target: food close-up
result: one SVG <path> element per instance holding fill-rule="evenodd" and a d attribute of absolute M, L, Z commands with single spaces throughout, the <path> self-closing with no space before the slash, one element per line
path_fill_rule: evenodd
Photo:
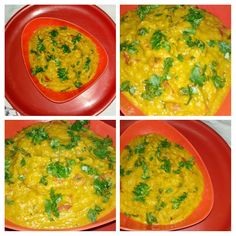
<path fill-rule="evenodd" d="M 115 114 L 116 105 L 115 100 L 116 83 L 115 36 L 116 32 L 115 23 L 115 6 L 111 5 L 104 5 L 100 6 L 92 5 L 10 5 L 5 8 L 5 86 L 5 115 L 25 115 L 97 115 L 101 113 L 106 116 Z"/>
<path fill-rule="evenodd" d="M 47 27 L 39 28 L 32 36 L 29 43 L 29 58 L 31 69 L 31 74 L 35 76 L 43 86 L 57 92 L 63 92 L 75 90 L 81 87 L 92 79 L 98 66 L 98 53 L 95 44 L 88 38 L 77 31 L 66 26 L 60 26 L 58 27 Z"/>
<path fill-rule="evenodd" d="M 191 231 L 198 230 L 221 230 L 230 228 L 230 148 L 222 138 L 209 127 L 202 122 L 196 121 L 177 121 L 143 120 L 139 121 L 125 120 L 121 122 L 120 153 L 120 226 L 122 230 L 187 230 Z M 221 124 L 220 121 L 215 123 L 220 126 L 227 125 L 230 129 L 230 123 Z M 208 145 L 208 151 L 202 146 Z M 214 155 L 214 161 L 211 160 Z M 216 220 L 218 224 L 214 223 Z"/>
<path fill-rule="evenodd" d="M 139 136 L 126 146 L 121 155 L 121 210 L 125 215 L 129 216 L 138 221 L 148 224 L 157 224 L 165 225 L 178 223 L 186 218 L 197 208 L 202 198 L 204 187 L 203 177 L 196 164 L 193 156 L 189 153 L 180 145 L 172 142 L 161 136 L 154 134 Z"/>
<path fill-rule="evenodd" d="M 167 116 L 214 115 L 218 112 L 222 115 L 230 115 L 230 101 L 229 96 L 231 84 L 231 43 L 230 14 L 219 14 L 219 10 L 221 6 L 205 6 L 171 5 L 149 5 L 131 6 L 121 5 L 120 34 L 120 79 L 121 101 L 121 110 L 124 115 L 156 115 Z M 225 6 L 229 13 L 230 7 Z M 214 9 L 217 13 L 215 16 Z"/>
<path fill-rule="evenodd" d="M 12 130 L 17 134 L 13 136 L 7 136 L 5 143 L 5 212 L 6 226 L 13 229 L 30 230 L 34 229 L 43 230 L 57 230 L 61 229 L 68 230 L 72 229 L 76 230 L 92 228 L 109 222 L 114 221 L 114 211 L 116 203 L 115 188 L 115 130 L 109 126 L 100 121 L 88 121 L 83 120 L 71 122 L 67 121 L 32 122 L 32 124 L 20 130 L 21 124 L 17 121 L 6 124 L 7 131 L 10 135 Z M 96 129 L 104 129 L 101 135 L 97 134 Z"/>

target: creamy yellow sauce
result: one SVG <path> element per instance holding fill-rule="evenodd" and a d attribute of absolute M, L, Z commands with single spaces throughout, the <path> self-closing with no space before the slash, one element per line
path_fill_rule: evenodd
<path fill-rule="evenodd" d="M 34 75 L 43 86 L 57 92 L 65 92 L 75 90 L 81 87 L 92 79 L 96 72 L 98 65 L 98 55 L 95 43 L 87 37 L 74 29 L 65 26 L 63 27 L 50 26 L 46 27 L 42 27 L 35 31 L 29 43 L 29 58 L 31 69 L 31 74 Z"/>
<path fill-rule="evenodd" d="M 18 225 L 36 229 L 57 229 L 78 227 L 83 226 L 96 221 L 110 212 L 115 208 L 115 150 L 110 138 L 101 138 L 89 129 L 87 122 L 78 121 L 72 125 L 66 122 L 58 121 L 54 122 L 42 123 L 36 124 L 24 129 L 14 137 L 6 140 L 5 153 L 5 215 L 6 219 Z"/>
<path fill-rule="evenodd" d="M 213 115 L 217 112 L 230 88 L 231 78 L 231 31 L 225 28 L 218 18 L 203 10 L 190 6 L 152 6 L 140 6 L 135 10 L 129 11 L 121 17 L 120 32 L 120 73 L 121 91 L 129 101 L 146 115 Z"/>
<path fill-rule="evenodd" d="M 181 146 L 168 140 L 161 136 L 156 134 L 150 134 L 137 137 L 128 144 L 123 150 L 121 154 L 121 212 L 127 216 L 137 221 L 147 224 L 154 224 L 163 225 L 174 224 L 185 219 L 194 211 L 201 201 L 204 188 L 204 184 L 203 177 L 192 155 Z"/>

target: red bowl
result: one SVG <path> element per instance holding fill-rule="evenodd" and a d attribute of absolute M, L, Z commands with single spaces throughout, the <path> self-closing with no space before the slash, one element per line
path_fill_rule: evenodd
<path fill-rule="evenodd" d="M 5 123 L 5 138 L 9 138 L 14 136 L 20 131 L 24 128 L 36 123 L 43 122 L 49 122 L 45 120 L 6 120 Z M 105 137 L 109 136 L 112 139 L 113 143 L 114 148 L 116 144 L 116 129 L 111 126 L 101 121 L 90 120 L 90 129 L 94 132 L 100 136 Z M 112 211 L 95 222 L 81 227 L 59 229 L 58 231 L 63 231 L 87 230 L 104 225 L 113 221 L 116 219 L 116 211 L 114 208 Z M 34 229 L 29 228 L 19 225 L 15 224 L 10 221 L 6 219 L 5 220 L 5 227 L 9 229 L 15 230 L 28 231 L 48 231 L 48 229 Z M 56 229 L 51 230 L 49 229 L 51 231 L 57 231 Z M 74 121 L 69 121 L 72 122 Z"/>
<path fill-rule="evenodd" d="M 94 5 L 27 5 L 19 10 L 7 23 L 5 29 L 5 96 L 9 103 L 22 115 L 42 115 L 85 116 L 97 115 L 105 109 L 115 98 L 116 86 L 116 67 L 115 24 L 111 18 L 102 10 L 98 7 Z M 61 103 L 56 103 L 43 96 L 41 92 L 37 89 L 29 75 L 23 58 L 21 41 L 22 33 L 26 25 L 33 20 L 41 17 L 54 18 L 63 20 L 71 23 L 84 29 L 94 36 L 103 46 L 108 56 L 107 67 L 99 78 L 83 92 L 69 101 Z"/>
<path fill-rule="evenodd" d="M 67 21 L 55 18 L 47 17 L 40 17 L 32 20 L 24 27 L 21 38 L 21 42 L 22 52 L 24 60 L 25 65 L 27 69 L 29 76 L 37 89 L 41 92 L 41 94 L 51 101 L 57 103 L 62 103 L 70 100 L 74 98 L 83 92 L 96 82 L 102 74 L 106 68 L 108 60 L 107 54 L 104 48 L 100 42 L 91 34 L 81 27 Z M 98 67 L 94 76 L 91 80 L 80 88 L 72 91 L 66 92 L 56 92 L 40 84 L 36 76 L 32 75 L 31 70 L 29 59 L 29 43 L 32 36 L 36 30 L 42 27 L 46 27 L 49 26 L 66 26 L 70 28 L 74 29 L 78 31 L 83 35 L 87 36 L 96 46 L 99 58 L 98 63 Z"/>
<path fill-rule="evenodd" d="M 203 176 L 204 182 L 204 189 L 201 202 L 197 208 L 193 211 L 191 215 L 184 220 L 175 224 L 165 225 L 149 225 L 138 222 L 128 217 L 121 213 L 120 217 L 120 221 L 121 229 L 128 230 L 175 230 L 184 228 L 198 223 L 205 219 L 208 216 L 212 209 L 214 201 L 214 195 L 212 183 L 207 169 L 200 155 L 188 140 L 178 131 L 174 127 L 163 121 L 145 120 L 136 122 L 128 127 L 121 136 L 120 145 L 121 153 L 125 146 L 129 144 L 131 140 L 138 136 L 152 133 L 156 133 L 165 137 L 172 141 L 181 145 L 189 152 L 194 156 L 195 162 L 200 170 Z"/>
<path fill-rule="evenodd" d="M 229 5 L 198 5 L 196 6 L 202 9 L 203 9 L 216 16 L 221 20 L 225 27 L 230 28 L 231 28 L 231 6 Z M 120 108 L 122 113 L 127 116 L 143 116 L 144 114 L 143 112 L 136 107 L 121 93 L 120 94 Z M 231 91 L 229 91 L 224 100 L 218 111 L 216 112 L 215 116 L 230 116 L 231 114 Z M 131 10 L 132 10 L 136 9 L 138 5 L 121 5 L 120 8 L 120 14 L 122 15 Z"/>

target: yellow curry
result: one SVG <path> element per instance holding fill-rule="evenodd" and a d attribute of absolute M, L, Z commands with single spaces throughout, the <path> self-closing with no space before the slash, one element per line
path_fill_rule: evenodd
<path fill-rule="evenodd" d="M 98 65 L 98 55 L 95 43 L 86 36 L 75 30 L 66 26 L 61 27 L 51 26 L 43 27 L 34 32 L 29 44 L 29 58 L 31 69 L 31 74 L 34 75 L 43 86 L 57 92 L 65 92 L 75 90 L 87 83 L 92 79 L 96 72 Z"/>
<path fill-rule="evenodd" d="M 163 225 L 174 224 L 183 220 L 189 216 L 194 211 L 201 201 L 204 188 L 204 184 L 203 177 L 191 154 L 180 145 L 172 142 L 157 134 L 150 134 L 137 137 L 128 144 L 123 150 L 121 154 L 121 166 L 120 170 L 121 180 L 121 212 L 135 220 L 147 224 L 154 224 Z"/>
<path fill-rule="evenodd" d="M 18 225 L 36 229 L 57 229 L 79 227 L 94 222 L 108 213 L 115 208 L 115 150 L 113 146 L 112 141 L 109 137 L 105 138 L 100 137 L 90 130 L 88 121 L 77 121 L 72 124 L 61 121 L 56 121 L 45 123 L 39 123 L 26 128 L 19 132 L 16 136 L 5 141 L 5 215 L 6 219 Z"/>
<path fill-rule="evenodd" d="M 121 91 L 129 101 L 146 115 L 212 115 L 217 112 L 230 88 L 231 78 L 231 34 L 230 30 L 225 28 L 219 19 L 204 10 L 191 6 L 182 6 L 148 5 L 146 6 L 140 6 L 135 10 L 129 11 L 121 17 L 120 34 L 120 65 Z"/>

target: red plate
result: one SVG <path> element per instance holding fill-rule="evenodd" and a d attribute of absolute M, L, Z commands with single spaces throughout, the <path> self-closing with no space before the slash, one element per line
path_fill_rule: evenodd
<path fill-rule="evenodd" d="M 206 166 L 211 177 L 212 182 L 214 191 L 214 204 L 211 212 L 206 219 L 199 223 L 193 226 L 183 229 L 189 231 L 199 230 L 204 231 L 225 231 L 231 229 L 231 152 L 230 148 L 227 144 L 216 132 L 206 125 L 198 121 L 166 121 L 173 126 L 187 138 L 192 144 L 196 149 L 201 156 Z M 121 133 L 130 125 L 135 121 L 121 121 Z"/>
<path fill-rule="evenodd" d="M 116 72 L 115 53 L 115 25 L 108 15 L 96 6 L 88 5 L 32 5 L 23 8 L 13 16 L 6 25 L 5 34 L 5 95 L 7 99 L 16 110 L 24 115 L 95 115 L 101 112 L 111 103 L 115 96 L 115 76 Z M 43 96 L 34 85 L 30 78 L 24 63 L 21 47 L 21 37 L 24 27 L 32 20 L 39 17 L 49 17 L 56 18 L 70 22 L 86 30 L 100 42 L 106 51 L 108 56 L 108 64 L 106 70 L 99 79 L 84 92 L 72 100 L 61 104 L 56 104 Z"/>
<path fill-rule="evenodd" d="M 62 103 L 70 100 L 74 98 L 83 92 L 91 86 L 101 76 L 105 69 L 107 65 L 107 58 L 108 60 L 107 54 L 105 50 L 99 41 L 84 29 L 78 26 L 67 21 L 49 17 L 40 17 L 34 19 L 27 24 L 23 30 L 21 40 L 22 51 L 24 62 L 28 72 L 29 76 L 37 89 L 41 92 L 41 94 L 53 102 L 58 103 Z M 56 92 L 52 90 L 47 88 L 40 83 L 36 76 L 32 75 L 30 63 L 29 58 L 29 42 L 36 30 L 42 27 L 46 27 L 49 26 L 66 26 L 70 28 L 75 29 L 83 35 L 87 36 L 96 46 L 97 51 L 99 56 L 98 67 L 94 76 L 88 83 L 84 85 L 80 88 L 69 92 Z"/>
<path fill-rule="evenodd" d="M 114 225 L 109 223 L 113 222 L 116 218 L 116 211 L 114 208 L 112 211 L 97 221 L 93 223 L 77 228 L 64 229 L 60 229 L 60 231 L 77 230 L 87 230 L 92 229 L 96 227 L 101 227 L 105 230 L 114 230 Z M 42 122 L 46 122 L 48 121 L 30 120 L 6 120 L 5 123 L 5 138 L 9 138 L 14 136 L 15 135 L 24 128 L 36 123 Z M 97 134 L 103 137 L 107 137 L 108 136 L 112 139 L 114 147 L 116 144 L 116 129 L 113 127 L 101 121 L 90 120 L 90 129 Z M 36 230 L 34 229 L 27 228 L 23 226 L 17 225 L 5 219 L 5 226 L 7 229 L 14 230 Z M 99 228 L 95 229 L 99 231 Z"/>
<path fill-rule="evenodd" d="M 231 6 L 229 5 L 197 5 L 199 8 L 204 9 L 209 12 L 218 17 L 227 28 L 231 28 Z M 126 98 L 124 94 L 120 93 L 120 107 L 121 111 L 124 115 L 131 116 L 140 116 L 144 115 L 142 111 L 141 111 L 136 107 Z M 215 115 L 218 116 L 230 116 L 231 114 L 231 92 L 230 90 L 219 109 Z M 120 8 L 120 14 L 122 15 L 126 13 L 127 11 L 136 9 L 138 5 L 121 5 Z"/>
<path fill-rule="evenodd" d="M 131 142 L 135 137 L 151 133 L 156 133 L 165 137 L 174 142 L 179 144 L 191 153 L 194 158 L 195 162 L 200 170 L 203 176 L 204 182 L 204 189 L 201 202 L 197 208 L 184 220 L 175 224 L 163 225 L 150 225 L 141 223 L 134 220 L 128 217 L 121 213 L 121 228 L 129 230 L 174 230 L 183 228 L 188 227 L 195 224 L 200 222 L 208 216 L 213 206 L 214 198 L 212 183 L 206 167 L 200 155 L 188 140 L 179 132 L 175 128 L 164 121 L 152 120 L 145 120 L 136 122 L 130 126 L 125 131 L 121 136 L 120 147 L 122 152 L 123 148 Z"/>

